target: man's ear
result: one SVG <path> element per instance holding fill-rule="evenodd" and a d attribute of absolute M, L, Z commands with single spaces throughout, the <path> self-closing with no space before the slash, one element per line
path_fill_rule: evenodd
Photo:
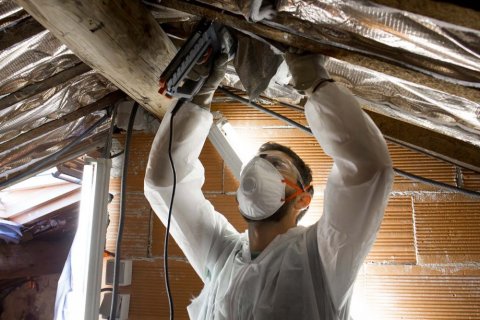
<path fill-rule="evenodd" d="M 296 210 L 303 210 L 305 209 L 310 205 L 312 198 L 311 194 L 308 192 L 304 192 L 300 194 L 296 199 L 294 206 Z"/>

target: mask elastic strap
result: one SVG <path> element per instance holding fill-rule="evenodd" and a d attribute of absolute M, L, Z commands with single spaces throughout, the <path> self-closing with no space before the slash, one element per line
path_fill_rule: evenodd
<path fill-rule="evenodd" d="M 282 182 L 291 187 L 297 190 L 283 201 L 288 202 L 290 201 L 302 193 L 308 191 L 308 188 L 309 190 L 311 186 L 309 186 L 304 189 L 300 188 L 297 184 L 287 179 L 283 179 Z"/>

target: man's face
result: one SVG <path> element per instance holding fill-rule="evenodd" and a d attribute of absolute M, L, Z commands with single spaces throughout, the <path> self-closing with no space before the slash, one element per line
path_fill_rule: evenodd
<path fill-rule="evenodd" d="M 303 182 L 300 174 L 298 170 L 293 163 L 292 159 L 286 154 L 281 151 L 275 150 L 269 150 L 267 151 L 263 151 L 258 153 L 257 155 L 262 158 L 268 161 L 280 172 L 283 177 L 292 182 L 296 184 L 300 183 L 299 187 L 303 188 Z M 295 190 L 287 184 L 287 194 L 289 194 Z"/>

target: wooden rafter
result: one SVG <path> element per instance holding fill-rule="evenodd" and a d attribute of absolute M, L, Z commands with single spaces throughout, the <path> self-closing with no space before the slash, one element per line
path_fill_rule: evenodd
<path fill-rule="evenodd" d="M 158 79 L 176 52 L 175 47 L 152 16 L 140 1 L 102 1 L 86 0 L 82 1 L 68 0 L 18 0 L 17 2 L 38 21 L 47 28 L 87 64 L 104 76 L 147 109 L 158 116 L 162 116 L 172 101 L 158 94 Z"/>
<path fill-rule="evenodd" d="M 72 50 L 138 101 L 159 116 L 163 115 L 167 101 L 158 102 L 160 98 L 156 92 L 156 81 L 160 73 L 173 55 L 169 41 L 163 33 L 158 38 L 152 35 L 161 31 L 145 10 L 132 4 L 134 10 L 129 13 L 113 4 L 99 4 L 93 1 L 80 4 L 73 1 L 41 1 L 19 0 L 20 4 L 58 37 L 69 45 Z M 197 5 L 198 3 L 174 0 L 163 0 L 161 5 L 174 9 L 215 20 L 228 26 L 291 46 L 298 46 L 310 51 L 324 54 L 335 57 L 350 63 L 415 83 L 420 83 L 428 87 L 468 99 L 475 102 L 480 101 L 480 90 L 454 84 L 414 70 L 410 70 L 391 62 L 323 44 L 308 37 L 304 34 L 294 33 L 260 23 L 250 23 L 240 16 L 220 10 L 218 1 L 201 1 L 214 6 Z M 441 155 L 455 163 L 478 171 L 480 166 L 475 156 L 480 149 L 452 138 L 429 131 L 418 133 L 413 125 L 378 115 L 373 117 L 385 134 L 395 140 Z M 133 33 L 118 24 L 122 23 L 131 26 L 134 21 L 144 27 L 141 31 L 135 23 Z M 160 58 L 152 58 L 153 48 L 160 48 Z M 229 10 L 228 0 L 221 9 Z M 131 39 L 133 35 L 143 35 L 138 39 Z M 99 13 L 92 13 L 93 8 L 98 8 Z M 72 27 L 67 24 L 75 19 Z M 143 16 L 147 22 L 139 22 Z M 305 25 L 305 30 L 311 30 L 309 26 Z M 55 14 L 60 18 L 51 19 Z M 141 85 L 148 82 L 147 88 Z M 157 44 L 162 41 L 169 44 Z M 141 73 L 144 79 L 138 79 Z M 137 65 L 140 56 L 141 63 Z"/>
<path fill-rule="evenodd" d="M 427 75 L 355 53 L 332 48 L 321 44 L 304 37 L 257 23 L 249 23 L 242 17 L 217 10 L 213 7 L 203 6 L 185 1 L 163 0 L 162 5 L 192 14 L 196 14 L 222 23 L 236 29 L 246 31 L 285 44 L 336 57 L 345 61 L 415 83 L 421 83 L 426 86 L 474 101 L 480 101 L 480 90 L 449 83 Z M 452 163 L 480 172 L 479 148 L 469 143 L 392 118 L 372 113 L 372 117 L 385 135 L 393 140 L 420 151 L 427 150 L 432 154 Z M 205 1 L 217 5 L 218 1 Z M 229 9 L 225 3 L 225 10 Z"/>
<path fill-rule="evenodd" d="M 462 167 L 478 172 L 480 172 L 480 148 L 469 143 L 405 122 L 369 111 L 367 112 L 386 138 L 388 138 L 393 142 L 399 143 L 411 149 L 426 153 L 443 160 Z"/>

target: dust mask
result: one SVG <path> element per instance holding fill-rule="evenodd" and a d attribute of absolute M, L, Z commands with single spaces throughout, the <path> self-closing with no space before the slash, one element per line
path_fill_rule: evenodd
<path fill-rule="evenodd" d="M 285 202 L 285 180 L 281 173 L 267 160 L 257 156 L 252 159 L 244 168 L 241 173 L 240 180 L 240 185 L 237 192 L 237 198 L 241 214 L 247 218 L 253 220 L 261 220 L 272 216 Z"/>

